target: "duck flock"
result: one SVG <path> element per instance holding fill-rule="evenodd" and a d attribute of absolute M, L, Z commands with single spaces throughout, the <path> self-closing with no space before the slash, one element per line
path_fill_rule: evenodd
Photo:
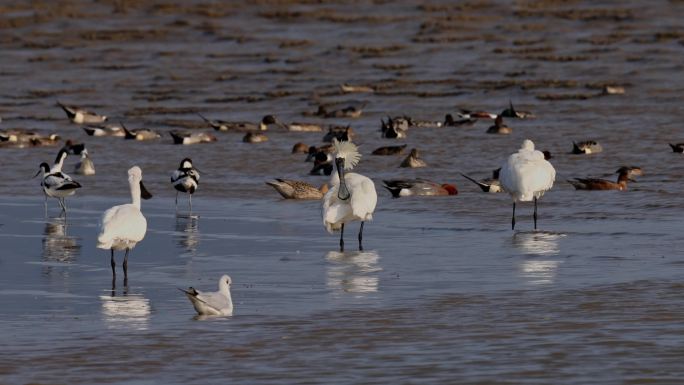
<path fill-rule="evenodd" d="M 313 146 L 296 142 L 291 153 L 304 155 L 307 162 L 313 163 L 310 175 L 330 175 L 330 181 L 318 187 L 303 181 L 278 178 L 265 182 L 286 199 L 305 200 L 320 200 L 323 225 L 329 233 L 340 231 L 339 248 L 344 252 L 344 231 L 347 224 L 359 221 L 358 248 L 363 251 L 363 230 L 365 222 L 372 220 L 378 198 L 374 182 L 370 178 L 352 171 L 361 160 L 361 154 L 354 142 L 355 133 L 353 127 L 330 125 L 322 138 L 323 145 Z M 463 178 L 488 193 L 506 192 L 511 196 L 513 203 L 511 226 L 515 230 L 516 220 L 515 212 L 517 202 L 533 202 L 534 230 L 538 227 L 537 202 L 555 183 L 556 171 L 550 162 L 551 152 L 537 150 L 532 140 L 526 139 L 518 150 L 510 155 L 492 174 L 491 178 L 479 180 L 462 173 Z M 142 167 L 134 166 L 128 170 L 128 181 L 132 202 L 110 208 L 103 213 L 97 243 L 98 248 L 109 250 L 112 275 L 116 279 L 115 251 L 124 251 L 123 267 L 124 281 L 127 285 L 129 252 L 145 237 L 147 222 L 141 210 L 141 200 L 152 197 L 143 184 Z M 493 120 L 486 133 L 501 135 L 511 134 L 512 129 L 505 124 L 504 119 L 534 119 L 533 113 L 516 110 L 510 101 L 509 106 L 500 113 L 461 110 L 456 115 L 446 114 L 443 121 L 420 121 L 407 116 L 388 117 L 380 121 L 380 136 L 389 139 L 406 138 L 410 129 L 470 125 L 479 120 Z M 65 159 L 70 155 L 81 156 L 73 171 L 85 177 L 95 174 L 95 167 L 85 145 L 68 140 L 59 150 L 53 164 L 40 163 L 39 172 L 47 216 L 48 196 L 57 199 L 62 215 L 67 213 L 66 197 L 74 195 L 83 185 L 63 171 Z M 320 124 L 298 122 L 284 123 L 272 115 L 267 115 L 257 122 L 247 122 L 215 120 L 198 113 L 199 118 L 216 132 L 244 132 L 243 143 L 258 143 L 267 141 L 266 131 L 273 128 L 290 132 L 325 132 Z M 130 129 L 122 123 L 110 124 L 107 116 L 57 102 L 70 121 L 81 126 L 87 134 L 94 137 L 112 136 L 141 141 L 159 139 L 161 134 L 149 129 Z M 200 315 L 231 315 L 233 310 L 230 292 L 231 278 L 225 275 L 220 278 L 218 292 L 202 292 L 192 288 L 183 291 Z M 395 198 L 414 196 L 453 196 L 458 194 L 457 186 L 424 179 L 387 179 L 381 184 Z M 192 196 L 199 188 L 200 172 L 191 159 L 187 157 L 180 160 L 178 169 L 171 171 L 170 185 L 176 192 L 176 211 L 179 193 L 187 194 L 189 207 L 192 212 Z M 639 166 L 620 166 L 617 181 L 594 178 L 576 178 L 566 181 L 579 190 L 627 190 L 627 182 L 644 173 Z M 61 140 L 57 135 L 42 136 L 25 130 L 0 130 L 0 146 L 17 147 L 54 146 Z M 186 145 L 215 142 L 219 139 L 211 132 L 193 132 L 171 131 L 173 144 Z M 322 106 L 311 115 L 333 118 L 353 118 L 361 115 L 363 106 L 332 109 Z M 572 142 L 572 154 L 595 154 L 604 150 L 596 140 Z M 412 148 L 398 166 L 405 168 L 428 167 L 417 148 Z M 371 154 L 375 156 L 402 155 L 407 149 L 407 144 L 378 147 Z M 669 144 L 674 152 L 684 152 L 684 144 Z"/>

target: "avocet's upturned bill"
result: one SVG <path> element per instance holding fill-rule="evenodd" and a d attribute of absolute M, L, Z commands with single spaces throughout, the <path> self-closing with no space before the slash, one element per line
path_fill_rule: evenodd
<path fill-rule="evenodd" d="M 172 173 L 171 178 L 171 182 L 176 192 L 176 199 L 175 201 L 177 209 L 178 192 L 188 193 L 189 198 L 189 207 L 192 212 L 192 195 L 197 190 L 200 177 L 199 171 L 194 167 L 190 158 L 184 158 L 181 162 L 179 168 Z"/>
<path fill-rule="evenodd" d="M 66 208 L 65 197 L 73 195 L 77 189 L 82 187 L 79 183 L 75 181 L 68 175 L 62 172 L 63 163 L 68 155 L 67 151 L 63 149 L 59 151 L 53 167 L 44 162 L 40 164 L 40 169 L 34 177 L 42 173 L 41 186 L 43 190 L 45 198 L 45 208 L 47 211 L 47 196 L 57 198 L 63 213 L 66 213 Z"/>
<path fill-rule="evenodd" d="M 502 165 L 500 173 L 500 183 L 504 190 L 510 194 L 513 199 L 512 229 L 515 229 L 515 212 L 516 202 L 534 201 L 534 228 L 537 229 L 537 200 L 547 191 L 552 187 L 555 180 L 556 171 L 552 165 L 544 158 L 544 154 L 540 151 L 536 150 L 534 144 L 531 140 L 525 139 L 517 153 L 510 155 L 506 162 Z"/>
<path fill-rule="evenodd" d="M 97 242 L 97 247 L 103 249 L 110 249 L 111 253 L 111 265 L 113 277 L 116 277 L 115 267 L 114 250 L 125 250 L 125 255 L 123 265 L 124 277 L 127 281 L 127 260 L 130 249 L 143 239 L 146 233 L 147 226 L 147 222 L 140 209 L 141 205 L 141 199 L 149 199 L 153 196 L 147 191 L 142 182 L 142 171 L 137 165 L 128 170 L 128 179 L 131 195 L 132 203 L 115 206 L 104 212 L 100 226 L 100 231 Z"/>
<path fill-rule="evenodd" d="M 219 290 L 215 292 L 203 292 L 191 287 L 186 290 L 181 289 L 186 295 L 199 315 L 214 316 L 230 316 L 233 312 L 233 304 L 230 289 L 232 281 L 229 275 L 224 275 L 219 279 L 218 286 Z"/>
<path fill-rule="evenodd" d="M 343 236 L 345 223 L 355 221 L 361 221 L 358 237 L 360 250 L 363 250 L 362 243 L 362 235 L 364 222 L 372 219 L 372 215 L 375 209 L 377 201 L 377 193 L 373 181 L 368 177 L 355 173 L 346 173 L 346 169 L 351 171 L 358 162 L 361 156 L 357 149 L 357 146 L 350 142 L 340 142 L 333 138 L 333 144 L 335 148 L 335 169 L 331 176 L 330 183 L 331 189 L 324 195 L 322 208 L 323 224 L 329 233 L 340 229 L 340 249 L 344 250 Z"/>

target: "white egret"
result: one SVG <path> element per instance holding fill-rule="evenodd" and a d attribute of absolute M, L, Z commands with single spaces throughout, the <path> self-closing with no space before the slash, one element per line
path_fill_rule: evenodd
<path fill-rule="evenodd" d="M 377 201 L 377 194 L 374 183 L 370 178 L 356 173 L 345 173 L 355 167 L 361 156 L 356 145 L 348 141 L 340 142 L 333 138 L 333 144 L 335 148 L 335 164 L 336 168 L 331 175 L 330 184 L 330 189 L 323 198 L 322 209 L 323 224 L 329 233 L 340 229 L 340 249 L 344 250 L 344 224 L 353 221 L 361 221 L 358 237 L 359 249 L 363 251 L 362 242 L 362 235 L 364 222 L 372 219 L 372 215 L 375 209 Z"/>
<path fill-rule="evenodd" d="M 513 199 L 512 229 L 515 229 L 515 214 L 516 202 L 534 201 L 534 228 L 537 229 L 537 200 L 547 191 L 552 188 L 555 178 L 556 172 L 553 166 L 544 158 L 544 154 L 541 151 L 535 150 L 534 144 L 531 140 L 525 139 L 517 153 L 510 155 L 506 162 L 502 165 L 500 173 L 500 183 L 504 190 L 510 194 Z"/>

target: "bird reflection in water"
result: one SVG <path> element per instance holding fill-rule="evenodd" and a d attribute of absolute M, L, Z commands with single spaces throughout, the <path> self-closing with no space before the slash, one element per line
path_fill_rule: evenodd
<path fill-rule="evenodd" d="M 564 236 L 561 234 L 546 232 L 519 232 L 514 235 L 512 240 L 513 246 L 528 255 L 549 257 L 560 254 L 559 240 Z M 520 262 L 519 271 L 520 277 L 532 284 L 550 284 L 554 283 L 560 265 L 562 261 L 553 260 L 526 259 Z"/>
<path fill-rule="evenodd" d="M 176 233 L 174 236 L 179 247 L 190 253 L 195 253 L 200 241 L 200 236 L 198 228 L 199 216 L 193 215 L 178 214 L 176 217 Z"/>
<path fill-rule="evenodd" d="M 377 274 L 382 270 L 378 263 L 380 256 L 374 251 L 367 251 L 345 252 L 331 251 L 326 254 L 326 259 L 328 263 L 327 276 L 327 286 L 336 292 L 340 291 L 345 292 L 366 294 L 378 291 L 379 278 Z"/>
<path fill-rule="evenodd" d="M 67 226 L 66 217 L 61 217 L 50 218 L 45 222 L 44 237 L 42 242 L 43 250 L 43 260 L 46 262 L 55 262 L 70 263 L 80 252 L 81 246 L 78 242 L 78 238 L 67 235 Z"/>
<path fill-rule="evenodd" d="M 109 295 L 100 295 L 102 318 L 107 328 L 117 330 L 146 330 L 148 329 L 151 312 L 151 308 L 149 304 L 149 300 L 141 294 L 128 294 L 128 286 L 125 286 L 121 294 L 117 295 L 114 286 Z"/>

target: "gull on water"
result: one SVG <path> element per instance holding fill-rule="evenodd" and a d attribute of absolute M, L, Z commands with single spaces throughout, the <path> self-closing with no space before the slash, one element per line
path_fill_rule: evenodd
<path fill-rule="evenodd" d="M 362 242 L 363 222 L 371 220 L 377 201 L 377 193 L 373 181 L 369 178 L 359 174 L 346 171 L 354 168 L 360 159 L 361 155 L 358 151 L 357 146 L 350 142 L 340 142 L 333 138 L 333 144 L 335 148 L 335 167 L 330 180 L 330 189 L 325 195 L 322 202 L 322 210 L 323 224 L 329 233 L 340 229 L 340 249 L 344 251 L 344 227 L 346 222 L 361 221 L 358 237 L 359 249 L 363 251 Z"/>
<path fill-rule="evenodd" d="M 519 150 L 508 158 L 501 168 L 500 175 L 500 183 L 504 190 L 510 194 L 513 199 L 512 229 L 515 229 L 515 214 L 516 202 L 534 201 L 534 228 L 537 229 L 537 200 L 547 191 L 552 188 L 555 178 L 556 172 L 553 166 L 544 158 L 544 154 L 540 151 L 536 150 L 534 144 L 531 140 L 526 139 Z"/>
<path fill-rule="evenodd" d="M 79 162 L 75 165 L 74 170 L 75 173 L 88 176 L 95 174 L 95 169 L 94 164 L 89 155 L 87 149 L 83 149 L 81 153 L 81 157 Z"/>
<path fill-rule="evenodd" d="M 142 181 L 142 172 L 139 166 L 134 166 L 128 170 L 128 179 L 132 203 L 115 206 L 105 211 L 101 220 L 100 227 L 100 232 L 97 239 L 97 248 L 106 249 L 110 249 L 111 253 L 111 265 L 113 277 L 116 278 L 114 250 L 125 250 L 125 255 L 123 265 L 125 283 L 127 279 L 127 260 L 130 249 L 143 239 L 146 233 L 147 226 L 147 222 L 140 209 L 141 205 L 141 199 L 149 199 L 153 196 L 146 189 Z"/>
<path fill-rule="evenodd" d="M 230 287 L 232 283 L 230 276 L 224 275 L 219 279 L 218 286 L 219 290 L 215 292 L 205 292 L 197 290 L 191 286 L 187 290 L 179 289 L 184 292 L 199 315 L 220 316 L 230 316 L 233 312 L 233 304 L 230 291 Z"/>

